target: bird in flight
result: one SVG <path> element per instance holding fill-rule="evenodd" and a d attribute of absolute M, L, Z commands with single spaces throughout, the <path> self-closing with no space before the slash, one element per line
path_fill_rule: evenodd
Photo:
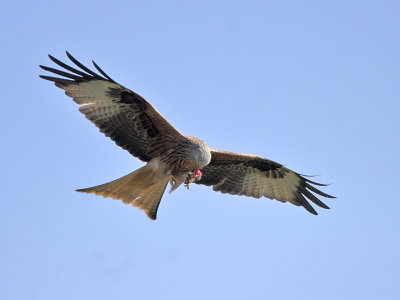
<path fill-rule="evenodd" d="M 92 60 L 94 66 L 100 74 L 93 71 L 83 65 L 67 52 L 67 57 L 76 65 L 72 67 L 49 55 L 50 60 L 65 70 L 57 69 L 40 65 L 41 68 L 61 77 L 42 75 L 39 77 L 53 82 L 79 105 L 79 111 L 119 146 L 147 164 L 143 167 L 125 176 L 110 182 L 93 187 L 76 190 L 79 192 L 90 193 L 119 200 L 143 210 L 150 219 L 155 220 L 160 202 L 167 185 L 171 184 L 171 193 L 182 184 L 188 188 L 193 183 L 212 186 L 214 191 L 257 198 L 264 197 L 301 206 L 314 215 L 318 214 L 308 200 L 325 209 L 330 209 L 313 194 L 328 198 L 336 198 L 319 190 L 314 186 L 324 186 L 271 160 L 258 156 L 211 149 L 201 139 L 183 135 L 172 125 L 146 100 L 138 94 L 114 81 Z"/>

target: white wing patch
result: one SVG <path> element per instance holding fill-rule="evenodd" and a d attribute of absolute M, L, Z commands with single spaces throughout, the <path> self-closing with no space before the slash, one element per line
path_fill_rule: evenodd
<path fill-rule="evenodd" d="M 64 86 L 60 87 L 66 91 L 65 93 L 72 98 L 78 104 L 97 103 L 105 101 L 111 104 L 113 99 L 114 100 L 118 98 L 112 98 L 108 92 L 112 89 L 121 89 L 121 86 L 117 84 L 102 80 L 93 80 L 86 82 L 80 82 L 75 84 L 71 84 L 66 87 Z"/>
<path fill-rule="evenodd" d="M 76 103 L 80 105 L 79 111 L 85 115 L 91 120 L 101 120 L 109 118 L 116 114 L 121 112 L 125 106 L 124 104 L 114 102 L 120 98 L 117 95 L 113 97 L 111 93 L 108 93 L 114 89 L 130 91 L 127 89 L 123 89 L 120 85 L 110 82 L 102 80 L 91 80 L 93 81 L 75 83 L 67 86 L 61 85 L 60 87 L 64 89 L 66 94 L 72 98 Z M 125 108 L 128 108 L 127 104 Z"/>
<path fill-rule="evenodd" d="M 298 175 L 291 171 L 288 171 L 283 178 L 278 178 L 268 177 L 262 172 L 258 170 L 254 172 L 247 172 L 243 182 L 242 192 L 239 194 L 258 198 L 265 197 L 278 200 L 282 202 L 291 202 L 298 188 L 300 179 Z"/>

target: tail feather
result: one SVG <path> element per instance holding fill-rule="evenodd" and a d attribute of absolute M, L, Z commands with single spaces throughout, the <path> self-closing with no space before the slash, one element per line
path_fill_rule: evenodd
<path fill-rule="evenodd" d="M 165 181 L 160 181 L 159 183 L 155 184 L 141 193 L 140 197 L 132 203 L 132 205 L 139 208 L 143 210 L 150 219 L 155 220 L 157 216 L 157 212 L 160 202 L 165 190 L 168 183 L 168 176 Z"/>
<path fill-rule="evenodd" d="M 101 196 L 121 200 L 126 204 L 130 204 L 143 210 L 150 219 L 156 220 L 157 210 L 162 197 L 169 180 L 168 175 L 162 176 L 161 179 L 156 169 L 149 165 L 147 165 L 134 172 L 113 181 L 100 185 L 88 188 L 76 190 L 79 192 L 92 193 Z"/>

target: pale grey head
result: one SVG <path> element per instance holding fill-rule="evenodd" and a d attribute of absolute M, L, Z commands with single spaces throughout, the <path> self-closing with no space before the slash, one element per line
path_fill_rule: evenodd
<path fill-rule="evenodd" d="M 193 159 L 198 165 L 201 168 L 209 164 L 211 160 L 211 153 L 209 148 L 204 141 L 201 140 L 196 138 L 190 137 L 190 139 L 193 145 L 191 155 Z"/>

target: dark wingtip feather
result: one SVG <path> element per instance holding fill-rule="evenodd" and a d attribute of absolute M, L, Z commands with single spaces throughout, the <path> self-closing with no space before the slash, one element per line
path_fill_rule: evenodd
<path fill-rule="evenodd" d="M 71 57 L 74 59 L 70 53 L 66 50 L 65 52 L 66 52 L 67 57 L 71 59 Z"/>
<path fill-rule="evenodd" d="M 318 214 L 314 208 L 307 202 L 309 201 L 304 202 L 306 203 L 301 203 L 304 208 L 309 212 L 314 215 L 318 215 Z"/>
<path fill-rule="evenodd" d="M 42 75 L 39 75 L 40 78 L 51 81 L 53 81 L 57 78 L 54 77 Z"/>
<path fill-rule="evenodd" d="M 305 194 L 303 195 L 312 201 L 312 202 L 325 209 L 330 209 L 327 205 L 320 200 L 309 191 L 306 189 L 301 193 Z"/>
<path fill-rule="evenodd" d="M 68 86 L 70 84 L 74 82 L 71 80 L 64 79 L 50 76 L 40 75 L 38 76 L 41 78 L 50 81 L 54 82 L 56 85 L 62 88 L 60 85 Z"/>
<path fill-rule="evenodd" d="M 105 77 L 110 81 L 115 83 L 115 81 L 109 76 L 96 64 L 94 60 L 92 60 L 92 62 L 96 69 Z"/>
<path fill-rule="evenodd" d="M 80 82 L 82 80 L 90 80 L 95 79 L 104 80 L 108 80 L 113 83 L 117 83 L 113 79 L 104 72 L 97 64 L 93 62 L 93 63 L 96 68 L 104 77 L 101 76 L 88 68 L 81 63 L 76 59 L 67 51 L 66 52 L 67 57 L 78 67 L 82 70 L 79 70 L 68 65 L 49 54 L 48 55 L 51 61 L 52 61 L 59 66 L 64 69 L 71 72 L 71 73 L 66 72 L 62 70 L 59 70 L 41 65 L 38 66 L 46 71 L 71 79 L 76 82 Z M 42 74 L 41 78 L 55 82 L 58 82 L 66 84 L 67 82 L 64 78 L 59 78 L 48 76 L 43 76 Z"/>
<path fill-rule="evenodd" d="M 326 184 L 318 183 L 314 181 L 310 180 L 306 178 L 303 179 L 307 180 L 305 181 L 315 185 L 320 186 L 327 186 L 330 184 Z"/>
<path fill-rule="evenodd" d="M 307 178 L 304 177 L 315 177 L 319 175 L 311 175 L 299 174 L 297 173 L 301 178 L 305 180 L 305 181 L 318 186 L 327 186 L 330 184 L 324 184 L 313 181 Z"/>
<path fill-rule="evenodd" d="M 304 208 L 310 213 L 314 215 L 318 215 L 318 214 L 314 209 L 310 209 L 307 207 L 303 205 Z M 312 207 L 311 204 L 310 207 Z"/>
<path fill-rule="evenodd" d="M 311 177 L 307 175 L 303 175 L 297 174 L 301 177 L 301 181 L 297 196 L 297 200 L 300 199 L 301 201 L 299 203 L 304 206 L 303 203 L 303 199 L 302 201 L 301 199 L 305 197 L 320 207 L 326 209 L 331 209 L 313 194 L 310 192 L 312 192 L 320 196 L 322 196 L 328 198 L 337 198 L 333 196 L 325 193 L 321 191 L 312 185 L 321 186 L 326 186 L 329 184 L 323 184 L 316 182 L 315 182 L 304 177 Z M 305 207 L 308 211 L 312 212 Z M 305 198 L 304 201 L 306 201 Z"/>
<path fill-rule="evenodd" d="M 54 57 L 50 55 L 49 54 L 49 58 L 55 63 L 61 67 L 72 72 L 73 73 L 77 74 L 83 77 L 83 78 L 87 78 L 91 76 L 88 74 L 74 68 L 62 62 Z"/>
<path fill-rule="evenodd" d="M 311 213 L 311 214 L 318 215 L 318 214 L 315 210 L 310 204 L 307 200 L 302 194 L 301 192 L 297 192 L 295 195 L 296 197 L 295 201 L 300 205 L 304 207 L 307 211 Z M 310 200 L 312 200 L 311 198 Z"/>
<path fill-rule="evenodd" d="M 56 63 L 58 64 L 59 60 L 52 56 L 53 55 L 48 54 L 48 56 L 50 59 L 51 60 Z"/>
<path fill-rule="evenodd" d="M 319 190 L 308 183 L 306 183 L 305 187 L 315 193 L 321 196 L 328 198 L 337 198 L 333 196 L 325 193 Z"/>
<path fill-rule="evenodd" d="M 79 80 L 80 78 L 80 77 L 74 74 L 68 73 L 63 71 L 48 67 L 44 66 L 41 66 L 41 68 L 49 72 L 51 72 L 58 75 L 75 80 Z"/>
<path fill-rule="evenodd" d="M 66 52 L 66 53 L 69 59 L 77 66 L 86 72 L 91 75 L 95 78 L 98 79 L 103 79 L 104 81 L 104 78 L 103 78 L 85 66 L 76 59 L 67 51 Z"/>

